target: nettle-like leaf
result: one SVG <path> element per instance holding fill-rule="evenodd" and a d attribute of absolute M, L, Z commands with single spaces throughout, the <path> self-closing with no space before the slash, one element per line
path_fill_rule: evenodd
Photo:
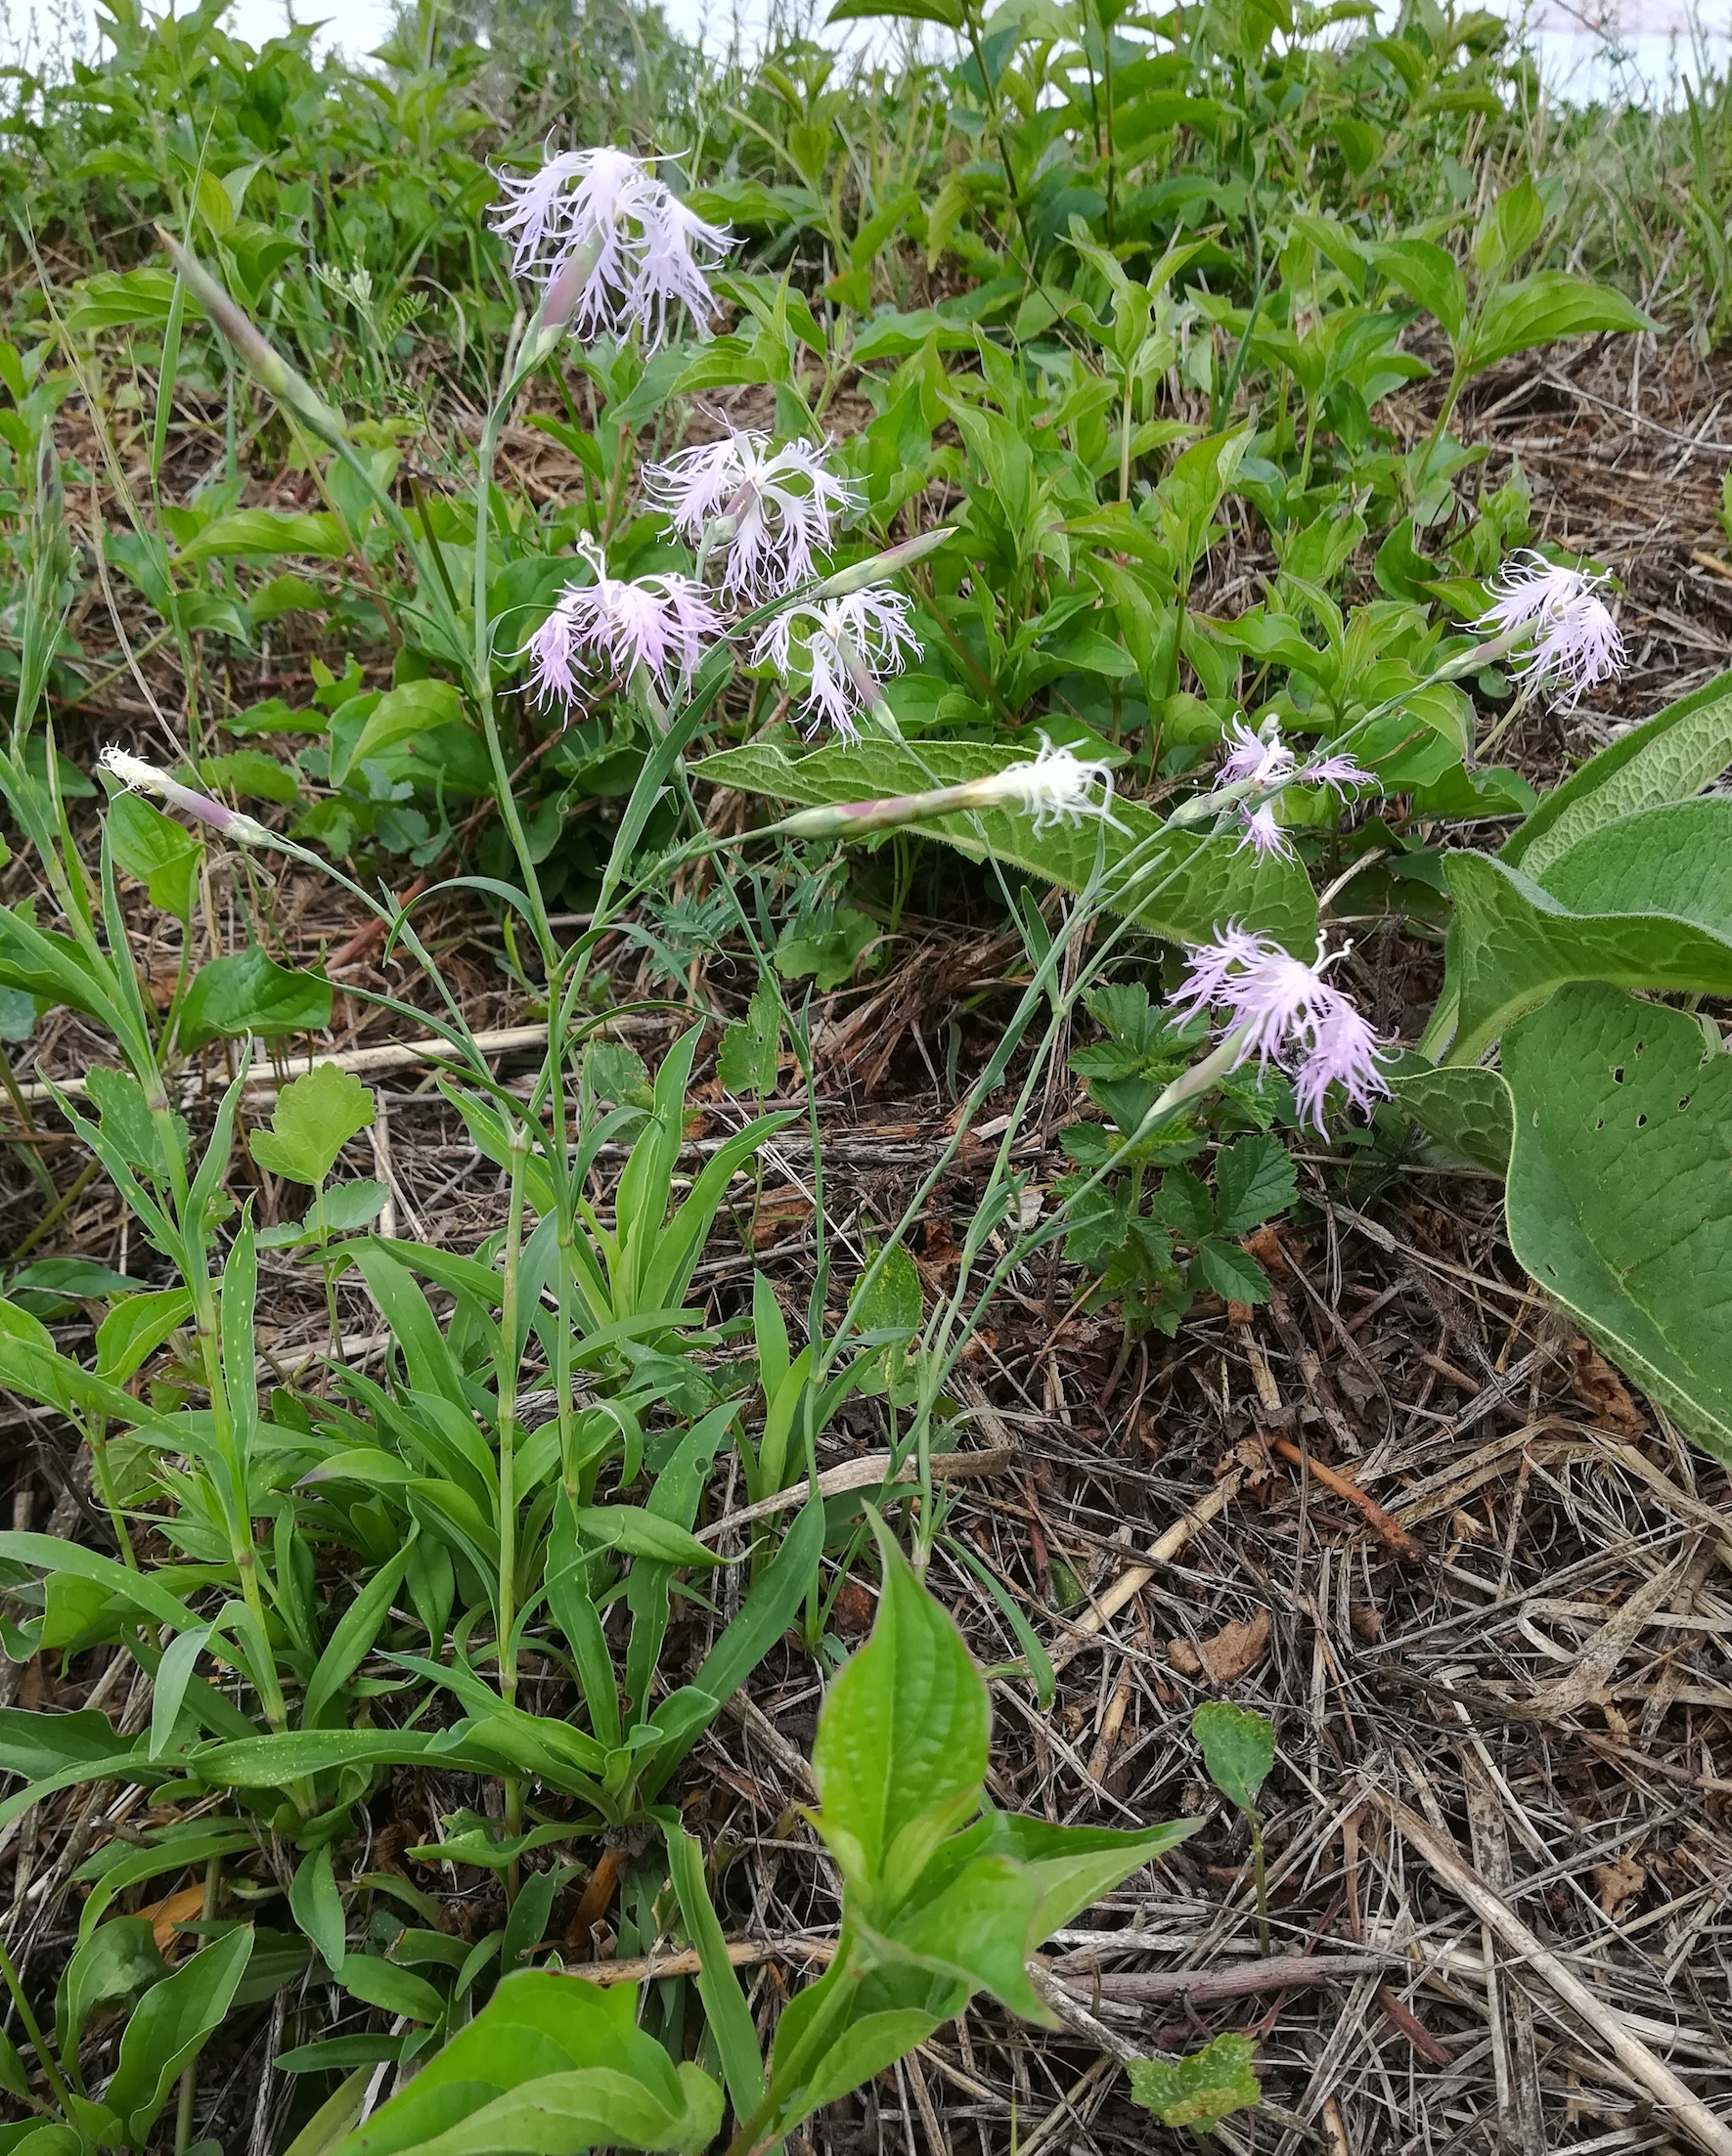
<path fill-rule="evenodd" d="M 1253 1812 L 1258 1794 L 1275 1761 L 1274 1730 L 1265 1716 L 1226 1701 L 1211 1701 L 1197 1707 L 1191 1729 L 1202 1750 L 1207 1771 L 1217 1789 L 1240 1811 Z"/>
<path fill-rule="evenodd" d="M 1004 809 L 938 818 L 918 829 L 979 861 L 990 854 L 1005 864 L 1076 893 L 1096 880 L 1104 902 L 1170 940 L 1189 945 L 1208 941 L 1230 920 L 1261 931 L 1307 957 L 1315 955 L 1316 902 L 1309 878 L 1298 860 L 1257 854 L 1232 837 L 1167 829 L 1140 804 L 1115 800 L 1112 813 L 1118 827 L 1088 818 L 1079 826 L 1059 825 L 1037 835 L 1031 816 Z M 790 758 L 775 745 L 753 744 L 712 755 L 694 767 L 694 773 L 714 783 L 813 807 L 894 796 L 978 779 L 1021 760 L 989 743 L 922 741 L 918 749 L 875 738 Z M 1136 874 L 1126 871 L 1134 853 Z"/>
<path fill-rule="evenodd" d="M 348 1140 L 374 1125 L 376 1111 L 374 1094 L 358 1078 L 328 1061 L 288 1083 L 279 1092 L 269 1131 L 254 1132 L 250 1147 L 256 1164 L 271 1173 L 313 1187 L 324 1183 Z"/>
<path fill-rule="evenodd" d="M 1252 2066 L 1257 2047 L 1255 2038 L 1228 2032 L 1175 2064 L 1137 2058 L 1127 2063 L 1133 2100 L 1170 2128 L 1188 2128 L 1203 2134 L 1234 2111 L 1253 2107 L 1261 2101 L 1262 2090 Z"/>
<path fill-rule="evenodd" d="M 1732 1258 L 1732 1062 L 1696 1019 L 1602 986 L 1577 984 L 1511 1028 L 1503 1046 L 1503 1071 L 1516 1110 L 1505 1210 L 1512 1249 L 1528 1271 L 1620 1365 L 1720 1460 L 1732 1461 L 1732 1313 L 1722 1290 Z"/>

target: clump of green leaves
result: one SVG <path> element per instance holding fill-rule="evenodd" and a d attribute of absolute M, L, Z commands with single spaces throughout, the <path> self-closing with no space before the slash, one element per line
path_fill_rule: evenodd
<path fill-rule="evenodd" d="M 1219 1091 L 1153 1138 L 1134 1138 L 1151 1102 L 1191 1063 L 1208 1029 L 1202 1020 L 1176 1023 L 1140 983 L 1106 986 L 1088 998 L 1088 1008 L 1106 1037 L 1074 1053 L 1070 1065 L 1106 1120 L 1074 1123 L 1059 1132 L 1061 1146 L 1078 1168 L 1055 1183 L 1054 1197 L 1071 1208 L 1064 1255 L 1099 1276 L 1084 1306 L 1092 1310 L 1122 1304 L 1127 1335 L 1133 1339 L 1152 1328 L 1172 1337 L 1202 1284 L 1234 1300 L 1255 1303 L 1268 1299 L 1267 1276 L 1238 1240 L 1289 1209 L 1298 1198 L 1293 1166 L 1284 1144 L 1270 1129 L 1280 1081 L 1260 1083 L 1257 1071 L 1229 1075 Z M 1189 1165 L 1209 1154 L 1212 1133 L 1219 1137 L 1208 1179 Z"/>
<path fill-rule="evenodd" d="M 766 2073 L 751 2016 L 704 1887 L 701 1858 L 672 1811 L 659 1812 L 680 1916 L 701 1958 L 700 1987 L 735 2124 L 731 2156 L 756 2156 L 812 2114 L 884 2070 L 985 1991 L 1035 2022 L 1052 2018 L 1031 1982 L 1027 1962 L 1041 1941 L 1192 1829 L 1182 1823 L 1131 1832 L 1058 1827 L 982 1806 L 991 1720 L 987 1688 L 953 1621 L 921 1585 L 881 1521 L 873 1518 L 884 1586 L 874 1632 L 829 1688 L 812 1762 L 822 1801 L 815 1821 L 844 1879 L 844 1927 L 828 1971 L 783 2009 Z M 396 2095 L 340 2144 L 339 2156 L 451 2156 L 481 2149 L 521 2156 L 555 2145 L 568 2156 L 601 2143 L 636 2149 L 696 2151 L 714 2139 L 723 2118 L 724 2091 L 700 2064 L 671 2064 L 666 2049 L 638 2025 L 638 2001 L 630 1991 L 526 1969 L 504 1977 L 489 2003 Z"/>

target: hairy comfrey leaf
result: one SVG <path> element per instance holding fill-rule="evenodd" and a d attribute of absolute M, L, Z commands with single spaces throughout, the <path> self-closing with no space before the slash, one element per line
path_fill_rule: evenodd
<path fill-rule="evenodd" d="M 333 1063 L 322 1063 L 280 1089 L 269 1131 L 254 1132 L 250 1146 L 257 1166 L 295 1182 L 316 1186 L 324 1182 L 347 1141 L 374 1124 L 376 1096 L 359 1079 Z"/>
<path fill-rule="evenodd" d="M 1252 2067 L 1257 2042 L 1250 2036 L 1228 2032 L 1175 2064 L 1143 2059 L 1131 2060 L 1127 2065 L 1133 2099 L 1168 2127 L 1206 2131 L 1233 2112 L 1255 2106 L 1261 2099 L 1261 2086 Z"/>
<path fill-rule="evenodd" d="M 1568 986 L 1505 1035 L 1502 1065 L 1515 1107 L 1506 1205 L 1511 1247 L 1534 1279 L 1615 1361 L 1718 1459 L 1732 1460 L 1732 1312 L 1722 1288 L 1732 1261 L 1732 1061 L 1697 1019 L 1603 986 Z"/>

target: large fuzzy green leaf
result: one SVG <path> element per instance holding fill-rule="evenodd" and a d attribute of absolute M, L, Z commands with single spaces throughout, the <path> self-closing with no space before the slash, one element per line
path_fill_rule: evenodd
<path fill-rule="evenodd" d="M 1004 809 L 936 819 L 918 827 L 977 860 L 992 853 L 1003 863 L 1074 892 L 1092 882 L 1102 836 L 1107 901 L 1156 933 L 1178 943 L 1199 944 L 1232 920 L 1265 932 L 1307 958 L 1314 955 L 1317 920 L 1314 894 L 1300 863 L 1242 850 L 1233 837 L 1165 830 L 1151 814 L 1134 803 L 1114 801 L 1119 831 L 1088 818 L 1076 829 L 1062 824 L 1036 835 L 1031 816 Z M 917 750 L 886 740 L 865 740 L 854 746 L 831 746 L 794 760 L 773 745 L 754 744 L 711 756 L 694 767 L 696 774 L 714 783 L 806 806 L 822 806 L 900 795 L 981 778 L 1016 761 L 1001 748 L 979 742 L 922 742 Z M 1133 886 L 1115 896 L 1115 871 L 1138 849 L 1143 867 Z"/>
<path fill-rule="evenodd" d="M 1457 910 L 1448 941 L 1448 977 L 1458 999 L 1458 1030 L 1451 1059 L 1472 1062 L 1520 1013 L 1534 1007 L 1567 981 L 1596 980 L 1623 987 L 1732 994 L 1732 801 L 1706 799 L 1655 808 L 1606 823 L 1550 863 L 1542 884 L 1503 859 L 1465 854 L 1450 857 L 1447 875 Z"/>
<path fill-rule="evenodd" d="M 1542 879 L 1550 865 L 1594 831 L 1621 816 L 1694 796 L 1732 763 L 1732 673 L 1725 673 L 1672 704 L 1600 751 L 1545 798 L 1503 846 L 1499 858 Z"/>
<path fill-rule="evenodd" d="M 1599 985 L 1575 985 L 1511 1028 L 1503 1045 L 1503 1070 L 1515 1103 L 1515 1136 L 1505 1202 L 1511 1247 L 1531 1274 L 1626 1372 L 1717 1457 L 1732 1461 L 1732 1056 L 1713 1049 L 1696 1019 Z"/>

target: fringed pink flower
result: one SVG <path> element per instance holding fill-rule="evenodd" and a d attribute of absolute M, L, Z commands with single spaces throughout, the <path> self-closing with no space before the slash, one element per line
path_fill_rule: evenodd
<path fill-rule="evenodd" d="M 1553 563 L 1532 550 L 1524 550 L 1505 563 L 1492 587 L 1493 600 L 1476 625 L 1495 636 L 1531 631 L 1532 642 L 1514 670 L 1522 681 L 1549 684 L 1567 705 L 1574 705 L 1591 687 L 1614 677 L 1625 663 L 1625 645 L 1613 616 L 1598 594 L 1610 580 L 1605 574 L 1592 576 Z"/>
<path fill-rule="evenodd" d="M 815 575 L 815 555 L 830 549 L 833 522 L 850 505 L 849 486 L 824 466 L 828 444 L 800 439 L 772 449 L 768 433 L 739 429 L 719 441 L 695 446 L 645 469 L 645 497 L 695 550 L 710 532 L 728 548 L 723 590 L 750 604 L 790 592 Z"/>
<path fill-rule="evenodd" d="M 670 309 L 686 308 L 701 330 L 716 309 L 705 275 L 719 266 L 733 242 L 726 231 L 709 225 L 670 191 L 648 164 L 617 149 L 603 147 L 560 154 L 529 175 L 499 174 L 504 200 L 493 216 L 494 229 L 511 245 L 513 272 L 550 282 L 570 264 L 584 281 L 566 319 L 580 336 L 641 334 L 649 349 L 665 339 Z"/>
<path fill-rule="evenodd" d="M 629 581 L 609 576 L 601 549 L 584 534 L 576 547 L 596 574 L 592 585 L 567 585 L 547 620 L 534 632 L 526 648 L 532 659 L 530 684 L 539 701 L 574 702 L 580 693 L 582 673 L 600 669 L 629 678 L 640 666 L 664 697 L 694 671 L 710 642 L 723 632 L 724 623 L 699 583 L 683 573 L 655 574 Z"/>
<path fill-rule="evenodd" d="M 918 656 L 922 648 L 910 624 L 910 601 L 888 585 L 871 585 L 834 598 L 791 605 L 765 628 L 754 648 L 754 663 L 773 663 L 785 679 L 797 680 L 802 673 L 809 734 L 827 723 L 845 741 L 857 740 L 856 713 L 869 711 L 881 698 L 881 677 L 901 671 L 908 655 Z"/>
<path fill-rule="evenodd" d="M 1244 1032 L 1234 1067 L 1255 1056 L 1266 1066 L 1271 1061 L 1290 1075 L 1301 1115 L 1322 1131 L 1324 1102 L 1331 1084 L 1341 1083 L 1353 1105 L 1368 1112 L 1374 1098 L 1389 1096 L 1389 1086 L 1377 1065 L 1378 1037 L 1355 1005 L 1326 979 L 1326 971 L 1345 951 L 1326 958 L 1320 941 L 1316 964 L 1306 963 L 1266 938 L 1230 924 L 1214 942 L 1190 952 L 1190 974 L 1174 1000 L 1175 1013 L 1186 1019 L 1206 1010 L 1220 1013 L 1222 1033 Z"/>
<path fill-rule="evenodd" d="M 1223 759 L 1217 777 L 1220 785 L 1250 784 L 1262 793 L 1240 803 L 1238 812 L 1243 830 L 1239 850 L 1249 847 L 1261 856 L 1289 856 L 1293 850 L 1276 814 L 1276 795 L 1290 784 L 1323 784 L 1340 792 L 1349 785 L 1377 783 L 1373 774 L 1356 766 L 1351 757 L 1340 754 L 1319 758 L 1301 766 L 1293 749 L 1282 737 L 1278 723 L 1270 716 L 1261 732 L 1254 732 L 1242 719 L 1231 721 L 1230 731 L 1235 745 Z"/>

